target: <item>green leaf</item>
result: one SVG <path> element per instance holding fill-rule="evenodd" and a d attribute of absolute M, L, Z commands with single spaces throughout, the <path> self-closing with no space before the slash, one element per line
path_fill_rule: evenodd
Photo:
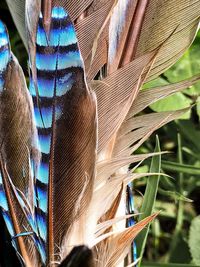
<path fill-rule="evenodd" d="M 170 177 L 165 176 L 161 176 L 163 177 L 160 179 L 160 187 L 161 187 L 165 190 L 170 191 L 174 191 L 176 190 L 176 186 L 174 182 L 174 179 Z"/>
<path fill-rule="evenodd" d="M 143 89 L 147 89 L 156 87 L 161 86 L 167 85 L 169 84 L 166 80 L 161 77 L 159 77 L 149 82 L 144 84 Z"/>
<path fill-rule="evenodd" d="M 152 214 L 154 207 L 155 204 L 158 187 L 160 176 L 150 176 L 147 181 L 147 184 L 145 192 L 142 206 L 140 212 L 142 213 L 139 217 L 139 221 Z M 149 230 L 149 226 L 142 230 L 141 232 L 136 239 L 136 243 L 138 254 L 138 256 L 142 258 L 144 251 L 148 234 Z M 161 155 L 157 155 L 152 158 L 150 170 L 151 173 L 160 173 L 161 165 Z M 155 152 L 160 152 L 160 145 L 158 137 L 156 137 L 156 141 Z M 141 262 L 142 261 L 137 265 L 140 266 Z"/>
<path fill-rule="evenodd" d="M 170 82 L 176 82 L 179 80 L 186 79 L 193 76 L 194 75 L 200 73 L 200 54 L 199 43 L 195 43 L 191 48 L 187 50 L 187 51 L 181 59 L 169 69 L 165 72 L 165 76 L 167 77 Z M 198 95 L 200 92 L 200 83 L 198 83 L 183 91 L 190 95 Z M 200 35 L 200 31 L 199 30 L 198 36 Z"/>
<path fill-rule="evenodd" d="M 172 240 L 170 246 L 173 246 L 171 251 L 170 252 L 170 257 L 168 261 L 171 262 L 180 264 L 182 263 L 187 264 L 191 263 L 191 257 L 188 244 L 186 238 L 184 231 L 175 232 L 173 233 Z M 173 240 L 175 239 L 175 241 L 173 244 Z"/>
<path fill-rule="evenodd" d="M 154 111 L 158 112 L 167 111 L 173 111 L 186 108 L 187 107 L 192 103 L 192 100 L 185 96 L 183 93 L 179 92 L 175 94 L 158 101 L 150 106 L 150 108 Z M 186 119 L 190 118 L 190 112 L 192 111 L 188 111 L 188 112 L 183 115 L 182 115 L 181 119 Z"/>
<path fill-rule="evenodd" d="M 192 165 L 180 164 L 175 162 L 165 161 L 163 159 L 162 164 L 162 168 L 165 170 L 173 172 L 177 172 L 179 173 L 181 172 L 186 174 L 195 175 L 200 175 L 200 168 L 196 167 Z"/>
<path fill-rule="evenodd" d="M 200 119 L 200 95 L 197 99 L 197 113 Z"/>
<path fill-rule="evenodd" d="M 200 265 L 200 216 L 199 216 L 195 218 L 194 218 L 191 224 L 189 236 L 189 244 L 190 250 L 193 260 L 194 263 L 198 265 Z"/>
<path fill-rule="evenodd" d="M 175 191 L 168 191 L 161 189 L 157 190 L 159 191 L 159 193 L 165 196 L 168 196 L 177 201 L 193 202 L 194 201 L 186 197 L 180 193 Z"/>
<path fill-rule="evenodd" d="M 178 121 L 177 124 L 181 134 L 189 141 L 195 146 L 195 148 L 199 150 L 200 152 L 200 141 L 199 143 L 200 129 L 195 124 L 188 120 L 189 121 L 183 120 L 185 121 Z"/>

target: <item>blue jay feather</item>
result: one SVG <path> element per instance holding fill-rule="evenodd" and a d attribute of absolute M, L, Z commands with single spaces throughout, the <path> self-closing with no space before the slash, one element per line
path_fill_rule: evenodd
<path fill-rule="evenodd" d="M 8 230 L 12 239 L 12 243 L 17 252 L 21 261 L 28 266 L 35 266 L 37 259 L 37 254 L 35 245 L 33 239 L 30 235 L 33 231 L 32 229 L 35 225 L 32 212 L 33 212 L 32 199 L 33 187 L 31 182 L 32 178 L 30 174 L 30 167 L 29 163 L 30 159 L 33 133 L 32 106 L 31 100 L 27 89 L 23 73 L 17 61 L 10 51 L 10 45 L 7 30 L 3 23 L 0 20 L 0 126 L 1 130 L 0 137 L 1 148 L 0 157 L 0 208 Z M 25 203 L 23 199 L 27 199 Z M 14 118 L 20 118 L 17 120 Z"/>
<path fill-rule="evenodd" d="M 41 159 L 38 165 L 33 162 L 33 172 L 36 179 L 36 196 L 35 200 L 38 231 L 39 236 L 43 248 L 46 253 L 46 265 L 56 260 L 59 261 L 59 248 L 62 244 L 62 240 L 73 221 L 76 218 L 81 214 L 80 209 L 77 213 L 76 203 L 79 199 L 85 183 L 88 181 L 85 196 L 79 204 L 83 211 L 86 207 L 88 202 L 91 197 L 94 176 L 96 145 L 96 104 L 94 96 L 87 87 L 85 80 L 84 67 L 78 44 L 75 30 L 68 14 L 62 7 L 52 7 L 51 20 L 51 24 L 48 34 L 44 28 L 42 12 L 39 17 L 36 35 L 36 52 L 35 69 L 31 66 L 33 74 L 35 71 L 37 78 L 36 84 L 32 79 L 30 83 L 30 92 L 32 96 L 34 105 L 34 114 L 38 135 L 38 142 L 41 155 Z M 63 194 L 68 195 L 67 199 L 62 197 Z"/>
<path fill-rule="evenodd" d="M 0 20 L 0 92 L 4 91 L 3 90 L 5 79 L 4 77 L 6 68 L 7 68 L 7 65 L 10 59 L 10 55 L 9 42 L 8 38 L 7 31 L 3 23 Z"/>
<path fill-rule="evenodd" d="M 132 186 L 130 185 L 128 185 L 127 188 L 127 214 L 134 214 L 135 212 L 134 202 L 134 198 L 132 190 Z M 137 259 L 137 248 L 135 243 L 133 243 L 132 246 L 132 253 L 133 261 L 136 261 Z M 134 225 L 135 225 L 135 221 L 133 217 L 128 219 L 128 227 L 130 227 Z"/>
<path fill-rule="evenodd" d="M 11 54 L 10 56 L 9 42 L 6 28 L 2 22 L 0 20 L 0 93 L 3 91 L 5 82 L 5 74 L 8 63 L 10 60 Z M 9 209 L 7 200 L 3 185 L 3 181 L 1 171 L 0 174 L 0 205 L 2 212 L 3 217 L 7 226 L 9 232 L 12 237 L 15 235 L 14 228 L 13 230 L 12 220 L 9 213 Z"/>
<path fill-rule="evenodd" d="M 12 222 L 9 212 L 8 201 L 7 203 L 6 195 L 4 190 L 3 185 L 2 175 L 0 173 L 0 206 L 4 220 L 6 224 L 8 230 L 12 238 L 13 236 L 14 238 L 15 233 L 14 231 Z"/>

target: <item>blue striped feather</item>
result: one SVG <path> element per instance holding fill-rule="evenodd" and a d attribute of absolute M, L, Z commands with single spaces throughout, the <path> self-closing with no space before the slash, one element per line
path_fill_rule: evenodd
<path fill-rule="evenodd" d="M 82 59 L 79 52 L 76 34 L 72 23 L 68 15 L 64 9 L 60 7 L 54 7 L 52 10 L 52 23 L 48 38 L 43 27 L 42 19 L 42 14 L 40 15 L 38 24 L 36 40 L 36 61 L 37 85 L 30 79 L 30 92 L 32 96 L 34 104 L 34 112 L 38 133 L 39 146 L 41 153 L 41 160 L 38 167 L 34 169 L 35 175 L 37 179 L 36 184 L 36 217 L 39 236 L 42 241 L 40 244 L 43 250 L 47 250 L 45 248 L 48 236 L 47 230 L 48 208 L 48 187 L 50 172 L 50 157 L 52 144 L 53 124 L 60 119 L 63 113 L 63 98 L 72 88 L 75 82 L 75 77 L 77 69 L 83 69 Z"/>
<path fill-rule="evenodd" d="M 8 230 L 12 238 L 15 234 L 14 231 L 11 218 L 10 219 L 9 210 L 8 203 L 6 197 L 3 185 L 3 182 L 1 172 L 0 175 L 0 206 L 4 220 L 6 224 Z"/>
<path fill-rule="evenodd" d="M 4 86 L 4 77 L 6 69 L 11 57 L 10 52 L 9 44 L 9 40 L 6 28 L 4 24 L 0 21 L 0 94 L 3 90 Z"/>
<path fill-rule="evenodd" d="M 4 78 L 6 68 L 10 59 L 9 41 L 6 28 L 4 24 L 0 21 L 0 93 L 3 91 L 5 79 Z M 11 236 L 13 237 L 14 235 L 14 231 L 11 218 L 10 219 L 8 203 L 6 197 L 5 191 L 4 190 L 2 176 L 1 171 L 0 173 L 0 207 L 2 211 L 2 214 L 8 230 Z"/>
<path fill-rule="evenodd" d="M 131 184 L 127 186 L 127 213 L 130 214 L 134 214 L 135 212 L 134 203 L 134 199 L 132 190 L 132 186 Z M 137 248 L 135 242 L 133 242 L 132 247 L 132 253 L 133 261 L 136 261 L 137 259 Z M 132 217 L 128 219 L 128 227 L 135 225 L 135 221 L 133 217 Z"/>
<path fill-rule="evenodd" d="M 17 191 L 13 183 L 12 179 L 9 175 L 4 169 L 4 162 L 1 164 L 0 179 L 0 208 L 6 225 L 12 239 L 12 243 L 17 252 L 18 256 L 22 259 L 19 242 L 17 236 L 33 236 L 30 238 L 25 239 L 28 240 L 26 244 L 28 253 L 31 238 L 33 237 L 34 241 L 38 248 L 40 247 L 40 242 L 36 235 L 31 235 L 38 230 L 37 229 L 35 221 L 29 206 L 25 201 L 26 198 L 24 194 L 28 194 L 27 190 L 23 192 L 19 190 Z M 10 62 L 11 66 L 18 64 L 14 62 L 10 49 L 9 36 L 6 28 L 4 24 L 0 20 L 0 97 L 3 96 L 4 90 L 3 92 L 7 73 L 7 67 Z M 22 166 L 21 175 L 22 180 L 26 174 L 26 170 Z M 12 218 L 11 207 L 18 211 L 15 215 L 15 218 Z M 16 230 L 13 221 L 16 220 L 20 230 Z M 8 200 L 7 195 L 9 191 L 10 196 L 10 200 Z M 7 184 L 7 189 L 6 191 L 5 179 Z M 1 160 L 3 161 L 5 160 L 2 156 Z M 34 247 L 31 248 L 33 254 Z M 17 231 L 21 231 L 21 233 L 17 233 Z M 40 253 L 42 257 L 42 249 Z M 12 91 L 10 94 L 12 95 Z M 7 166 L 8 168 L 11 166 Z"/>

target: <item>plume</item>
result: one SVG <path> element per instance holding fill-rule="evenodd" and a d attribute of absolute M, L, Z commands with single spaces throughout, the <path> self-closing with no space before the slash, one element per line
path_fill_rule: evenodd
<path fill-rule="evenodd" d="M 1 59 L 0 66 L 0 116 L 1 131 L 0 138 L 1 147 L 0 160 L 0 188 L 1 193 L 0 204 L 3 216 L 7 225 L 9 231 L 11 235 L 13 244 L 19 254 L 20 260 L 28 266 L 35 266 L 37 261 L 35 257 L 36 251 L 32 236 L 31 238 L 33 223 L 33 182 L 31 178 L 31 168 L 29 159 L 31 157 L 36 159 L 37 155 L 33 152 L 31 148 L 35 138 L 36 132 L 33 121 L 32 110 L 32 104 L 30 96 L 28 92 L 22 70 L 17 61 L 10 51 L 10 46 L 7 31 L 3 23 L 0 21 L 0 55 Z M 26 232 L 30 233 L 24 236 L 19 236 Z"/>
<path fill-rule="evenodd" d="M 138 175 L 130 172 L 128 166 L 132 163 L 142 162 L 146 158 L 156 155 L 155 153 L 136 155 L 135 151 L 152 133 L 160 127 L 184 114 L 188 109 L 168 112 L 145 114 L 141 112 L 149 105 L 199 81 L 199 77 L 193 77 L 189 80 L 161 87 L 140 91 L 143 84 L 161 74 L 180 57 L 193 41 L 199 22 L 200 1 L 178 0 L 161 1 L 155 0 L 136 1 L 126 0 L 87 0 L 73 1 L 59 0 L 7 1 L 16 25 L 29 52 L 30 84 L 28 94 L 22 71 L 11 52 L 7 34 L 4 25 L 0 24 L 3 33 L 0 51 L 0 62 L 1 110 L 0 114 L 2 151 L 0 161 L 1 173 L 0 186 L 0 205 L 18 255 L 25 266 L 61 266 L 65 267 L 82 266 L 113 267 L 124 266 L 124 259 L 130 251 L 134 239 L 139 232 L 159 214 L 154 214 L 137 223 L 131 218 L 134 212 L 133 197 L 129 185 L 135 179 L 147 176 L 146 173 Z M 132 263 L 136 259 L 136 255 L 131 252 Z M 14 83 L 16 88 L 12 91 Z"/>
<path fill-rule="evenodd" d="M 39 234 L 46 252 L 46 264 L 59 261 L 59 250 L 62 245 L 62 240 L 65 240 L 64 234 L 68 232 L 74 220 L 80 217 L 86 208 L 91 198 L 95 174 L 96 148 L 96 99 L 93 92 L 88 88 L 85 81 L 83 61 L 78 47 L 76 35 L 71 21 L 68 14 L 62 7 L 53 7 L 51 13 L 51 30 L 47 32 L 43 22 L 44 18 L 41 12 L 38 24 L 36 38 L 36 57 L 35 64 L 37 81 L 36 86 L 31 81 L 30 91 L 33 97 L 35 118 L 38 131 L 39 147 L 41 154 L 41 160 L 39 164 L 34 164 L 34 169 L 36 181 L 36 187 L 37 205 L 36 212 Z M 67 196 L 66 201 L 63 201 L 63 193 Z"/>

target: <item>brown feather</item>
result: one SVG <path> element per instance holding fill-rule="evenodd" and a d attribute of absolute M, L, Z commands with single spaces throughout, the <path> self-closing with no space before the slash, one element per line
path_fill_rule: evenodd
<path fill-rule="evenodd" d="M 32 149 L 34 142 L 34 138 L 36 133 L 36 129 L 34 124 L 32 110 L 32 102 L 27 89 L 25 79 L 21 68 L 16 60 L 17 59 L 12 59 L 7 68 L 5 79 L 4 89 L 0 96 L 0 117 L 1 131 L 0 135 L 1 153 L 8 172 L 15 187 L 21 191 L 28 199 L 32 204 L 33 202 L 32 195 L 33 187 L 30 175 L 30 157 L 40 157 Z"/>
<path fill-rule="evenodd" d="M 29 224 L 29 222 L 25 212 L 18 199 L 16 190 L 12 183 L 10 178 L 6 169 L 6 165 L 2 154 L 0 156 L 0 169 L 2 176 L 3 186 L 8 206 L 8 210 L 14 232 L 17 237 L 12 237 L 18 252 L 19 259 L 22 261 L 25 266 L 30 267 L 37 267 L 41 266 L 39 260 L 40 258 L 38 253 L 33 239 L 32 238 L 30 233 L 26 235 L 22 236 L 21 234 L 25 234 L 27 232 L 31 232 L 33 231 Z"/>

